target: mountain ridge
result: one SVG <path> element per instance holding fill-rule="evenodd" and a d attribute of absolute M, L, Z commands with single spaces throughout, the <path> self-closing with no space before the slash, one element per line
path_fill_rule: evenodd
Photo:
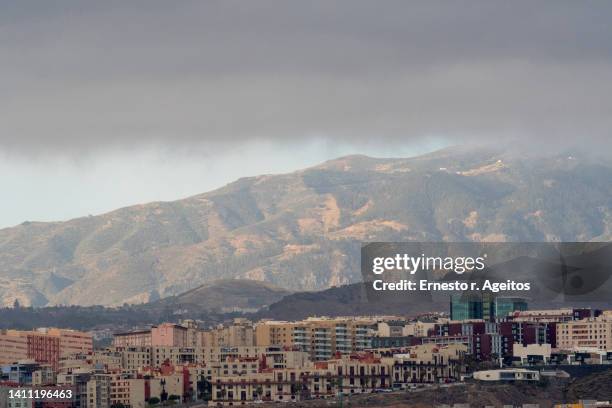
<path fill-rule="evenodd" d="M 595 162 L 581 156 L 555 155 L 542 158 L 521 158 L 498 149 L 449 148 L 416 157 L 387 159 L 358 155 L 346 156 L 290 173 L 241 178 L 215 190 L 174 201 L 163 201 L 124 207 L 104 214 L 51 223 L 30 222 L 0 230 L 0 299 L 2 304 L 11 304 L 17 299 L 22 305 L 87 304 L 116 305 L 126 303 L 143 303 L 159 297 L 173 296 L 210 281 L 231 278 L 265 281 L 295 291 L 318 290 L 359 281 L 359 243 L 363 241 L 501 241 L 610 240 L 612 236 L 612 169 L 608 163 Z"/>

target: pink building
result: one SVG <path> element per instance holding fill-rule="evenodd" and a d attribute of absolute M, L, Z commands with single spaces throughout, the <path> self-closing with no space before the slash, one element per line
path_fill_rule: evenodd
<path fill-rule="evenodd" d="M 194 348 L 203 346 L 203 332 L 194 325 L 188 322 L 182 324 L 168 323 L 164 323 L 154 326 L 150 329 L 120 333 L 115 334 L 113 340 L 113 345 L 117 347 L 152 347 L 159 346 L 182 347 L 189 347 Z"/>
<path fill-rule="evenodd" d="M 157 326 L 153 326 L 151 330 L 151 340 L 152 346 L 188 347 L 188 328 L 172 323 L 163 323 Z"/>

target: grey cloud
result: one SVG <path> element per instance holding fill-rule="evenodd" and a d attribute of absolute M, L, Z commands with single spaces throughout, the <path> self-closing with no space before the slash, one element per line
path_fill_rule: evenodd
<path fill-rule="evenodd" d="M 601 1 L 473 1 L 439 2 L 374 1 L 254 2 L 225 1 L 189 2 L 143 1 L 123 2 L 13 2 L 1 0 L 0 24 L 0 149 L 22 151 L 54 151 L 93 150 L 116 145 L 137 145 L 150 142 L 185 145 L 201 142 L 241 142 L 254 139 L 286 140 L 319 136 L 349 141 L 374 137 L 390 143 L 429 136 L 481 140 L 495 137 L 555 140 L 582 137 L 597 143 L 609 139 L 612 114 L 612 3 Z"/>

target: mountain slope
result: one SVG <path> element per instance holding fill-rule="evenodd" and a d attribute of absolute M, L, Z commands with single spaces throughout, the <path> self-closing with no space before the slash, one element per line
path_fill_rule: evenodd
<path fill-rule="evenodd" d="M 186 314 L 210 311 L 218 313 L 241 312 L 254 312 L 265 306 L 275 303 L 291 293 L 291 292 L 264 282 L 248 280 L 227 279 L 205 284 L 176 296 L 170 296 L 148 304 L 144 307 L 150 311 L 169 309 L 175 311 L 179 310 Z"/>
<path fill-rule="evenodd" d="M 612 167 L 607 163 L 591 161 L 579 156 L 518 157 L 498 151 L 451 148 L 409 159 L 376 159 L 363 156 L 345 157 L 294 173 L 244 178 L 217 190 L 173 202 L 159 202 L 123 208 L 106 214 L 53 223 L 28 222 L 16 227 L 0 230 L 0 298 L 4 304 L 12 304 L 16 298 L 23 304 L 106 304 L 138 303 L 177 294 L 217 279 L 242 278 L 266 281 L 293 290 L 318 290 L 359 280 L 359 247 L 361 241 L 423 240 L 480 241 L 609 240 L 612 236 Z"/>
<path fill-rule="evenodd" d="M 407 296 L 403 293 L 395 294 L 386 293 L 382 296 L 368 296 L 366 286 L 362 283 L 356 283 L 315 292 L 300 292 L 288 295 L 253 314 L 252 320 L 266 319 L 285 320 L 298 320 L 313 316 L 353 316 L 376 315 L 405 315 L 410 314 L 414 315 L 423 312 L 439 312 L 448 311 L 448 301 L 438 302 L 432 301 L 425 292 L 418 292 Z"/>

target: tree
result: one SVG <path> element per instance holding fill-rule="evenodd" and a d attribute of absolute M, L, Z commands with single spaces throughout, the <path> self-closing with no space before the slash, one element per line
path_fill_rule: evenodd
<path fill-rule="evenodd" d="M 332 388 L 337 388 L 338 402 L 339 407 L 343 407 L 343 400 L 344 394 L 342 388 L 343 390 L 343 380 L 342 376 L 338 376 L 330 379 L 329 382 L 332 386 Z"/>
<path fill-rule="evenodd" d="M 198 399 L 208 401 L 212 399 L 212 385 L 207 379 L 203 373 L 200 377 L 200 379 L 197 383 L 197 387 Z"/>
<path fill-rule="evenodd" d="M 151 397 L 150 399 L 149 397 L 148 404 L 151 405 L 156 405 L 160 403 L 160 399 L 157 397 Z"/>
<path fill-rule="evenodd" d="M 162 387 L 162 391 L 160 395 L 161 401 L 164 402 L 168 399 L 168 394 L 166 390 L 165 389 L 166 382 L 163 378 L 160 382 L 160 383 Z"/>
<path fill-rule="evenodd" d="M 466 373 L 470 373 L 475 372 L 478 366 L 478 363 L 474 357 L 470 354 L 465 354 L 461 360 L 460 362 Z"/>
<path fill-rule="evenodd" d="M 258 385 L 256 389 L 256 397 L 260 400 L 262 400 L 263 394 L 263 387 L 260 385 Z"/>

